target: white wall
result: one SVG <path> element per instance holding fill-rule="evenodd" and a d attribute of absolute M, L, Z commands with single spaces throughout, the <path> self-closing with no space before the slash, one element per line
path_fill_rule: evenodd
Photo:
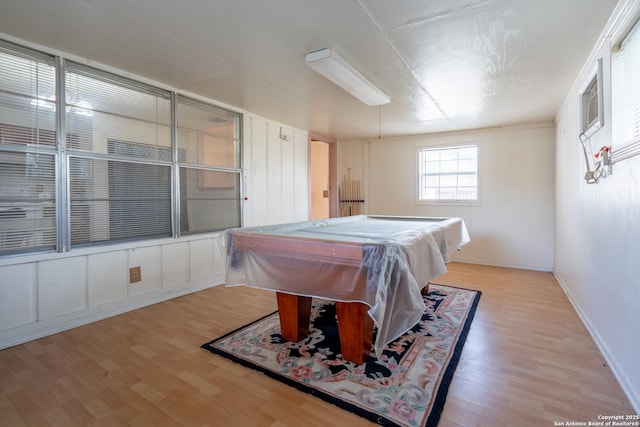
<path fill-rule="evenodd" d="M 66 253 L 49 253 L 0 258 L 0 349 L 202 289 L 224 283 L 224 252 L 218 241 L 218 232 L 177 239 L 168 239 L 76 249 Z M 244 225 L 254 225 L 307 220 L 309 210 L 308 149 L 308 133 L 246 113 L 244 119 L 244 157 L 246 200 L 243 204 Z M 141 266 L 142 282 L 129 284 L 129 267 Z M 280 137 L 280 128 L 290 138 L 283 141 Z"/>
<path fill-rule="evenodd" d="M 243 226 L 253 226 L 302 221 L 309 219 L 310 196 L 309 191 L 308 146 L 309 147 L 308 133 L 252 114 L 244 114 L 244 138 L 243 154 L 245 174 L 244 178 L 245 200 L 243 204 Z"/>
<path fill-rule="evenodd" d="M 622 31 L 628 21 L 640 11 L 640 1 L 622 1 L 599 42 L 557 116 L 556 177 L 556 225 L 554 273 L 597 343 L 637 412 L 640 412 L 640 342 L 638 338 L 640 329 L 640 265 L 638 258 L 640 251 L 640 156 L 613 165 L 613 174 L 597 184 L 587 185 L 583 179 L 586 167 L 580 142 L 578 138 L 580 113 L 579 100 L 580 87 L 591 78 L 590 71 L 599 57 L 604 61 L 604 104 L 605 114 L 604 127 L 594 135 L 587 146 L 596 148 L 611 145 L 615 153 L 616 141 L 611 140 L 611 103 L 610 52 L 612 40 L 608 35 Z"/>
<path fill-rule="evenodd" d="M 166 239 L 142 243 L 113 245 L 75 250 L 62 254 L 55 253 L 9 257 L 0 260 L 0 348 L 4 348 L 74 327 L 218 284 L 224 281 L 224 257 L 215 233 L 181 240 Z M 140 266 L 142 281 L 129 284 L 129 267 Z"/>
<path fill-rule="evenodd" d="M 471 236 L 471 243 L 453 258 L 457 261 L 549 271 L 553 269 L 554 149 L 555 130 L 552 124 L 535 125 L 385 139 L 368 142 L 339 143 L 341 176 L 349 169 L 364 181 L 366 212 L 372 214 L 435 216 L 454 216 L 463 218 Z M 417 183 L 417 151 L 419 147 L 464 144 L 476 143 L 479 148 L 479 176 L 481 199 L 479 205 L 422 205 L 416 203 Z"/>

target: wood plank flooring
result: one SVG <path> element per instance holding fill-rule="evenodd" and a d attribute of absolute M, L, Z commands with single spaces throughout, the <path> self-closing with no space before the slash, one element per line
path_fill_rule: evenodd
<path fill-rule="evenodd" d="M 330 426 L 368 426 L 372 424 L 350 413 L 199 348 L 201 344 L 275 310 L 275 293 L 240 287 L 216 287 L 1 351 L 0 356 L 0 426 Z M 551 273 L 451 263 L 448 273 L 433 282 L 481 290 L 483 294 L 447 398 L 446 404 L 439 426 L 554 426 L 555 421 L 597 421 L 598 415 L 630 414 L 634 412 L 602 356 Z"/>

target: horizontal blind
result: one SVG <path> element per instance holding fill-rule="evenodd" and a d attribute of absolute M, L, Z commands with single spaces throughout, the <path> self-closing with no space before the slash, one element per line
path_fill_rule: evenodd
<path fill-rule="evenodd" d="M 58 243 L 70 241 L 72 246 L 171 236 L 174 232 L 197 233 L 216 231 L 240 225 L 241 153 L 241 114 L 227 110 L 82 64 L 64 60 L 0 40 L 0 215 L 0 255 L 44 249 L 55 250 Z M 63 203 L 56 199 L 58 190 L 64 194 Z M 65 135 L 57 135 L 57 129 L 65 129 Z"/>
<path fill-rule="evenodd" d="M 0 201 L 0 253 L 12 253 L 28 251 L 38 249 L 54 249 L 56 241 L 55 204 L 55 172 L 53 155 L 38 153 L 16 153 L 0 152 L 0 179 L 2 186 Z"/>
<path fill-rule="evenodd" d="M 172 235 L 171 174 L 172 166 L 170 93 L 162 90 L 75 63 L 69 63 L 65 73 L 66 91 L 65 97 L 67 132 L 67 145 L 70 158 L 70 217 L 72 245 L 166 237 Z"/>
<path fill-rule="evenodd" d="M 170 93 L 159 89 L 116 76 L 68 61 L 65 76 L 66 93 L 65 91 L 67 133 L 73 135 L 72 139 L 67 141 L 68 148 L 103 154 L 107 153 L 107 140 L 112 139 L 121 140 L 147 147 L 153 147 L 170 150 L 171 144 L 171 132 Z M 154 152 L 141 150 L 137 151 L 131 150 L 131 156 L 152 160 Z"/>
<path fill-rule="evenodd" d="M 621 145 L 627 142 L 640 138 L 640 24 L 637 23 L 621 44 L 619 49 L 612 56 L 612 96 L 614 144 Z"/>
<path fill-rule="evenodd" d="M 166 166 L 140 163 L 73 157 L 70 164 L 71 200 L 70 212 L 71 224 L 71 245 L 110 241 L 118 241 L 171 236 L 171 166 Z"/>
<path fill-rule="evenodd" d="M 0 231 L 0 255 L 44 249 L 55 249 L 56 243 L 55 169 L 56 151 L 55 111 L 55 70 L 53 57 L 0 41 Z"/>
<path fill-rule="evenodd" d="M 0 98 L 0 143 L 20 145 L 55 147 L 55 102 L 56 98 L 55 85 L 55 70 L 53 57 L 45 55 L 0 41 Z"/>

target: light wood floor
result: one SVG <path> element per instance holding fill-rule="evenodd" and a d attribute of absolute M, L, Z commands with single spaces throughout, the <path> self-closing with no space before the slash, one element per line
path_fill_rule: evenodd
<path fill-rule="evenodd" d="M 240 287 L 216 287 L 12 348 L 0 351 L 0 426 L 312 426 L 371 426 L 369 422 L 311 396 L 198 348 L 201 344 L 274 310 L 276 306 L 274 293 Z M 553 426 L 555 421 L 597 421 L 597 415 L 633 414 L 633 410 L 596 346 L 551 274 L 546 273 L 451 263 L 447 274 L 434 282 L 482 290 L 483 294 L 447 398 L 447 402 L 439 426 Z"/>

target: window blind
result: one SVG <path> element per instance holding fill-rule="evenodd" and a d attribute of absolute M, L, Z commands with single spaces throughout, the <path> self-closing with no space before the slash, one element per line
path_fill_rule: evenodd
<path fill-rule="evenodd" d="M 631 142 L 640 143 L 640 24 L 636 22 L 636 26 L 632 29 L 612 55 L 612 110 L 614 153 L 616 148 Z"/>
<path fill-rule="evenodd" d="M 67 141 L 69 159 L 71 244 L 75 246 L 99 242 L 132 240 L 172 236 L 172 211 L 171 206 L 172 169 L 170 93 L 78 64 L 68 63 L 65 74 Z"/>
<path fill-rule="evenodd" d="M 56 249 L 55 167 L 56 153 L 55 105 L 55 70 L 53 57 L 0 41 L 0 118 L 0 217 L 0 255 L 44 249 Z"/>
<path fill-rule="evenodd" d="M 49 56 L 0 41 L 0 111 L 2 127 L 2 144 L 8 144 L 55 147 L 55 102 L 56 98 L 54 57 Z"/>
<path fill-rule="evenodd" d="M 216 231 L 240 225 L 241 167 L 241 115 L 140 82 L 0 40 L 0 199 L 0 255 L 39 250 L 67 250 L 76 246 Z M 64 136 L 57 134 L 60 128 L 65 130 Z"/>

